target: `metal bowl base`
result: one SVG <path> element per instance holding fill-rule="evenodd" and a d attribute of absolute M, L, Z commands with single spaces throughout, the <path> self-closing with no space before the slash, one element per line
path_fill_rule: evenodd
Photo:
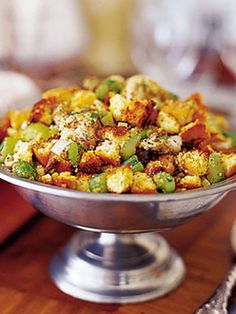
<path fill-rule="evenodd" d="M 76 298 L 94 302 L 124 304 L 141 302 L 160 297 L 168 293 L 178 286 L 183 279 L 185 274 L 185 267 L 182 260 L 173 249 L 170 249 L 166 241 L 159 235 L 155 233 L 133 234 L 132 235 L 104 233 L 100 234 L 96 233 L 83 231 L 76 234 L 68 244 L 57 254 L 53 258 L 50 265 L 50 273 L 52 279 L 60 290 Z"/>

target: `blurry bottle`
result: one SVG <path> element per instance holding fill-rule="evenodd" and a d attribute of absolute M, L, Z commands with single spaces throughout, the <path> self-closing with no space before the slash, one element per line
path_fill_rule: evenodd
<path fill-rule="evenodd" d="M 82 2 L 85 10 L 85 14 L 87 18 L 91 39 L 88 52 L 85 57 L 85 61 L 90 67 L 91 71 L 101 74 L 118 73 L 130 73 L 133 69 L 132 64 L 130 59 L 129 50 L 128 23 L 129 13 L 132 8 L 133 0 L 83 0 Z"/>

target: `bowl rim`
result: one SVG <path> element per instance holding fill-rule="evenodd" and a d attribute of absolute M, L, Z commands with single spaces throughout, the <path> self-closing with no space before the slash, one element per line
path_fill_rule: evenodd
<path fill-rule="evenodd" d="M 233 176 L 218 183 L 202 188 L 177 193 L 163 194 L 159 193 L 155 194 L 125 194 L 105 193 L 101 193 L 83 192 L 55 186 L 49 185 L 35 181 L 30 180 L 21 178 L 13 174 L 8 170 L 0 166 L 0 179 L 17 186 L 17 187 L 24 188 L 38 192 L 71 198 L 90 201 L 103 201 L 126 202 L 132 202 L 136 203 L 145 202 L 159 202 L 174 201 L 189 200 L 193 199 L 221 193 L 226 193 L 236 189 L 236 174 Z"/>

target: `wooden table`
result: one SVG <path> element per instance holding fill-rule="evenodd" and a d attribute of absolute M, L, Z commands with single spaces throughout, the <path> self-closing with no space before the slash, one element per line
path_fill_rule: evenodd
<path fill-rule="evenodd" d="M 139 304 L 122 306 L 97 304 L 90 303 L 74 299 L 60 292 L 51 281 L 48 274 L 48 264 L 53 253 L 69 239 L 74 229 L 40 215 L 35 218 L 1 245 L 0 262 L 0 314 L 7 314 L 101 314 L 111 313 L 128 314 L 190 314 L 209 296 L 224 277 L 232 262 L 232 254 L 229 241 L 229 232 L 233 221 L 236 216 L 236 193 L 231 193 L 218 205 L 214 209 L 185 225 L 164 233 L 164 235 L 177 250 L 182 254 L 188 269 L 187 277 L 181 286 L 169 295 L 157 300 Z M 8 208 L 9 199 L 15 198 L 19 201 L 15 205 L 19 208 L 26 204 L 24 200 L 18 197 L 13 188 L 0 181 L 1 201 L 1 211 Z M 4 186 L 4 194 L 2 192 Z"/>

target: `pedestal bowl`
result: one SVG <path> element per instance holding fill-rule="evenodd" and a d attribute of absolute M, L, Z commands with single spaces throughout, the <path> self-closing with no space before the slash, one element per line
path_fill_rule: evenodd
<path fill-rule="evenodd" d="M 185 272 L 185 267 L 181 258 L 158 232 L 187 222 L 215 205 L 230 191 L 236 188 L 236 180 L 235 176 L 209 187 L 186 192 L 167 194 L 143 195 L 125 194 L 121 195 L 90 193 L 80 192 L 51 186 L 19 178 L 0 167 L 0 178 L 13 184 L 22 196 L 37 209 L 46 215 L 66 224 L 84 230 L 75 234 L 73 238 L 54 256 L 50 264 L 50 276 L 59 289 L 74 297 L 89 301 L 107 303 L 134 303 L 148 300 L 165 295 L 178 286 L 184 278 Z"/>

